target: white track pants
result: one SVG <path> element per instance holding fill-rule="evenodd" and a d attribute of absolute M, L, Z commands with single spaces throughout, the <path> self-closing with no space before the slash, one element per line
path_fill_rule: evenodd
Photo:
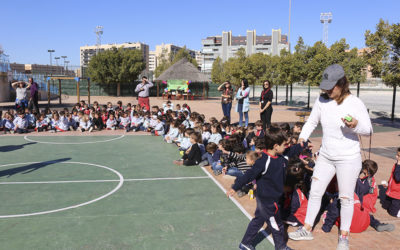
<path fill-rule="evenodd" d="M 317 159 L 313 174 L 311 188 L 309 198 L 305 223 L 313 226 L 316 217 L 321 207 L 321 199 L 325 192 L 328 185 L 336 173 L 339 191 L 339 196 L 341 203 L 341 207 L 340 211 L 341 221 L 340 230 L 349 232 L 352 220 L 354 207 L 354 194 L 356 182 L 359 176 L 362 164 L 361 154 L 355 159 L 333 161 L 326 158 L 321 155 Z"/>

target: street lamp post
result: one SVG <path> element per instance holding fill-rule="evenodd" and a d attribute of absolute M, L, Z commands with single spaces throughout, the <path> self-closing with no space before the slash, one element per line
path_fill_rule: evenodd
<path fill-rule="evenodd" d="M 63 57 L 63 68 L 65 71 L 65 65 L 67 56 L 61 56 L 62 59 Z"/>
<path fill-rule="evenodd" d="M 49 49 L 48 51 L 50 54 L 50 66 L 52 66 L 52 53 L 56 51 L 53 49 Z"/>
<path fill-rule="evenodd" d="M 71 62 L 69 61 L 65 61 L 66 69 L 65 67 L 66 73 L 67 76 L 68 74 L 68 64 Z"/>

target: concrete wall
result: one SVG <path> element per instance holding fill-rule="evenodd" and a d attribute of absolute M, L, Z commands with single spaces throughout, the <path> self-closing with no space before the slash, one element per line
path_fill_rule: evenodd
<path fill-rule="evenodd" d="M 8 77 L 6 72 L 0 72 L 0 102 L 4 102 L 9 101 L 10 94 L 9 91 Z"/>

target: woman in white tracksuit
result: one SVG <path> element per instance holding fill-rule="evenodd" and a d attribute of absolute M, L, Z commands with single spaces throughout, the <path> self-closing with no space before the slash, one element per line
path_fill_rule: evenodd
<path fill-rule="evenodd" d="M 296 232 L 289 233 L 289 238 L 296 240 L 312 240 L 313 238 L 311 231 L 316 217 L 320 209 L 321 203 L 321 199 L 329 183 L 336 174 L 337 178 L 341 205 L 340 213 L 341 219 L 340 229 L 341 231 L 337 249 L 348 249 L 348 237 L 353 214 L 354 199 L 353 199 L 356 182 L 360 173 L 362 162 L 358 135 L 372 135 L 372 126 L 366 107 L 360 99 L 352 95 L 349 90 L 349 83 L 342 68 L 339 64 L 335 64 L 328 67 L 323 74 L 323 80 L 320 86 L 324 93 L 316 100 L 309 118 L 304 126 L 299 138 L 299 142 L 307 141 L 309 137 L 320 121 L 323 132 L 322 143 L 313 173 L 312 182 L 304 227 L 299 228 Z"/>

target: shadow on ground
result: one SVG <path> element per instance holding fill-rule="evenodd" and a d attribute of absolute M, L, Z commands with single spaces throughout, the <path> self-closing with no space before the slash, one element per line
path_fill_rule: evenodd
<path fill-rule="evenodd" d="M 0 177 L 7 176 L 7 178 L 8 178 L 16 174 L 22 173 L 23 174 L 27 174 L 42 168 L 45 167 L 52 165 L 52 164 L 64 162 L 72 159 L 70 158 L 60 158 L 62 159 L 47 161 L 38 163 L 34 163 L 24 166 L 18 167 L 0 171 Z"/>
<path fill-rule="evenodd" d="M 20 145 L 10 145 L 0 146 L 0 152 L 9 152 L 22 149 L 23 148 L 26 146 L 33 144 L 36 144 L 36 142 L 29 142 L 31 143 L 27 143 Z"/>

